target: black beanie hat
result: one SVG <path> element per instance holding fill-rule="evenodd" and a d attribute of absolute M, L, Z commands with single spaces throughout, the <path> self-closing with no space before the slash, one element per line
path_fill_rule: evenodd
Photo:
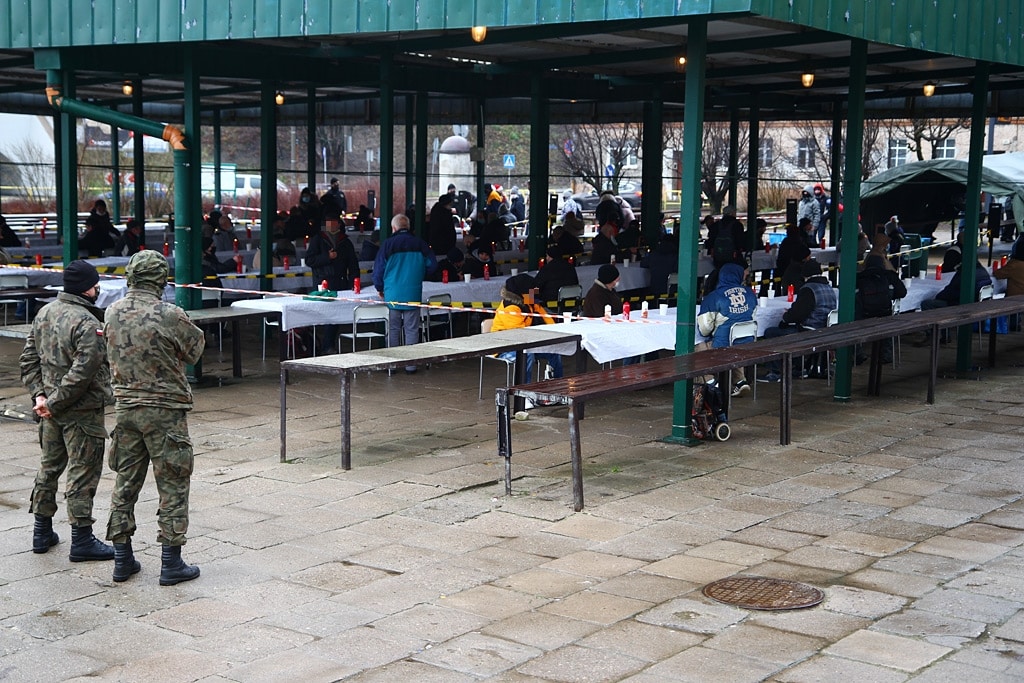
<path fill-rule="evenodd" d="M 99 282 L 99 276 L 95 267 L 91 264 L 84 260 L 75 260 L 65 268 L 63 276 L 64 287 L 64 291 L 71 294 L 79 295 L 93 287 Z"/>
<path fill-rule="evenodd" d="M 619 278 L 619 272 L 615 265 L 609 264 L 604 264 L 599 268 L 598 275 L 598 279 L 601 283 L 606 285 L 610 284 Z"/>
<path fill-rule="evenodd" d="M 460 263 L 464 261 L 464 254 L 458 247 L 454 247 L 448 251 L 447 255 L 447 259 L 453 264 Z"/>
<path fill-rule="evenodd" d="M 811 259 L 803 263 L 801 269 L 801 275 L 806 278 L 818 276 L 822 274 L 821 264 L 817 260 Z"/>
<path fill-rule="evenodd" d="M 527 294 L 534 285 L 534 277 L 526 273 L 521 273 L 511 277 L 505 282 L 505 289 L 513 293 L 521 296 Z"/>

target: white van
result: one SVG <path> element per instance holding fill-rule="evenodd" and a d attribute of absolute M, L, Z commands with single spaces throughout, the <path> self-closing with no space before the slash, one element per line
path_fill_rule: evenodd
<path fill-rule="evenodd" d="M 249 197 L 259 195 L 261 192 L 262 177 L 257 174 L 235 174 L 235 197 Z M 279 193 L 288 191 L 287 186 L 281 181 L 277 179 L 276 188 Z"/>

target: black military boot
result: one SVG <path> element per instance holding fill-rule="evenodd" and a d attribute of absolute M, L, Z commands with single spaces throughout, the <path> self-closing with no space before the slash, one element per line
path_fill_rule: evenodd
<path fill-rule="evenodd" d="M 71 562 L 96 561 L 104 561 L 114 559 L 114 549 L 109 545 L 103 543 L 93 535 L 93 529 L 91 525 L 82 527 L 72 527 L 72 544 L 70 549 L 69 558 Z"/>
<path fill-rule="evenodd" d="M 174 585 L 183 582 L 192 580 L 198 577 L 201 570 L 196 566 L 187 565 L 181 558 L 181 546 L 173 546 L 163 545 L 162 550 L 162 564 L 159 584 L 163 586 Z"/>
<path fill-rule="evenodd" d="M 142 569 L 139 561 L 135 560 L 131 543 L 130 537 L 125 543 L 113 543 L 114 555 L 114 559 L 113 582 L 123 582 Z"/>
<path fill-rule="evenodd" d="M 34 515 L 33 536 L 33 553 L 46 553 L 53 546 L 59 543 L 59 536 L 52 530 L 52 518 L 37 514 Z"/>

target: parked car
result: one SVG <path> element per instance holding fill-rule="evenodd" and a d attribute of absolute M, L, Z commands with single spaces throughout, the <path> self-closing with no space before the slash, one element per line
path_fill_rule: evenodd
<path fill-rule="evenodd" d="M 620 196 L 634 209 L 640 208 L 642 192 L 637 184 L 630 182 L 620 183 L 618 196 Z M 601 194 L 593 190 L 588 193 L 580 193 L 573 196 L 573 198 L 580 206 L 583 211 L 588 212 L 595 211 Z"/>

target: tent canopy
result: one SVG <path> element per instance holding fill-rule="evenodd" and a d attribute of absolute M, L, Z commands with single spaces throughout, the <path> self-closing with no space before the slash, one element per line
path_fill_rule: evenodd
<path fill-rule="evenodd" d="M 955 220 L 966 207 L 967 161 L 939 159 L 907 163 L 880 173 L 862 182 L 861 213 L 864 226 L 882 225 L 893 215 L 899 216 L 900 223 L 910 231 L 930 236 L 940 222 Z M 981 190 L 997 198 L 1004 198 L 1004 210 L 1011 209 L 1020 232 L 1024 218 L 1024 153 L 985 156 L 983 160 Z"/>

